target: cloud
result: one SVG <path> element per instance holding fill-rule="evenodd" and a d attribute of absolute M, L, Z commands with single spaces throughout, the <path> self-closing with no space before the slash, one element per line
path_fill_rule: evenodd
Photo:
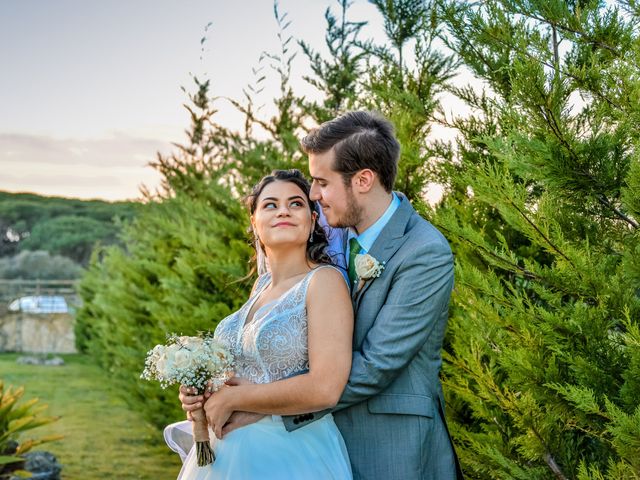
<path fill-rule="evenodd" d="M 140 188 L 143 184 L 153 190 L 159 185 L 160 177 L 158 173 L 149 167 L 142 167 L 122 169 L 114 169 L 114 171 L 107 171 L 103 169 L 90 167 L 82 170 L 82 172 L 74 171 L 72 167 L 58 169 L 52 168 L 40 172 L 28 171 L 12 173 L 13 168 L 8 172 L 3 169 L 0 173 L 0 190 L 15 192 L 30 192 L 45 195 L 91 199 L 120 200 L 141 198 Z"/>
<path fill-rule="evenodd" d="M 140 198 L 140 185 L 146 185 L 153 190 L 160 182 L 160 175 L 147 164 L 154 159 L 156 151 L 171 151 L 170 143 L 157 140 L 134 137 L 118 133 L 114 134 L 109 138 L 97 139 L 59 139 L 38 135 L 0 133 L 0 190 L 19 192 L 26 191 L 49 195 L 83 198 L 101 198 L 111 200 Z"/>
<path fill-rule="evenodd" d="M 77 167 L 96 167 L 103 168 L 143 166 L 155 159 L 157 151 L 166 152 L 171 150 L 171 143 L 155 139 L 133 137 L 116 131 L 110 137 L 93 139 L 61 139 L 40 135 L 5 133 L 0 133 L 0 170 L 9 162 L 13 163 L 18 162 L 26 168 L 30 165 L 37 165 L 40 171 L 43 165 L 53 166 L 71 165 Z"/>

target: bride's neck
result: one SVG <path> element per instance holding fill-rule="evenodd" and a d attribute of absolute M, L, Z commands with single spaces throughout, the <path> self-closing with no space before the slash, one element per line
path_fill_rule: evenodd
<path fill-rule="evenodd" d="M 274 287 L 290 278 L 300 275 L 309 271 L 311 267 L 308 262 L 306 256 L 306 251 L 304 248 L 298 249 L 286 249 L 268 250 L 267 253 L 270 271 L 271 271 L 271 282 Z"/>

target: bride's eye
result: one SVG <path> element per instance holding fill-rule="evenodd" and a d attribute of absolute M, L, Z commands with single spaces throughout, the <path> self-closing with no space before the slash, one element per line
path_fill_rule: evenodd
<path fill-rule="evenodd" d="M 273 202 L 268 202 L 264 204 L 263 203 L 263 208 L 267 209 L 270 208 L 275 208 L 276 206 L 277 205 Z"/>
<path fill-rule="evenodd" d="M 295 206 L 299 207 L 303 206 L 303 203 L 300 201 L 296 200 L 296 201 L 291 202 L 291 206 Z"/>

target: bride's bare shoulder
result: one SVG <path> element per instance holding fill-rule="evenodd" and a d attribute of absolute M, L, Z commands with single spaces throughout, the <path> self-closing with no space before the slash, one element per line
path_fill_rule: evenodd
<path fill-rule="evenodd" d="M 324 297 L 325 295 L 348 294 L 348 287 L 344 276 L 338 267 L 330 266 L 320 266 L 315 269 L 309 284 L 309 292 L 311 297 L 318 296 Z"/>

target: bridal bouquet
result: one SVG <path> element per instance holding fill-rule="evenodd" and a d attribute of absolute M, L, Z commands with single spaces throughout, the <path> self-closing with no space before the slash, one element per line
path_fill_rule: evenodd
<path fill-rule="evenodd" d="M 175 384 L 180 384 L 197 389 L 199 395 L 203 394 L 206 387 L 211 386 L 215 391 L 231 376 L 233 359 L 232 355 L 214 339 L 212 334 L 207 333 L 199 336 L 178 336 L 174 334 L 168 335 L 167 345 L 157 345 L 148 352 L 141 378 L 148 380 L 158 380 L 163 388 Z M 214 456 L 210 446 L 208 427 L 204 411 L 200 409 L 192 413 L 193 423 L 193 432 L 199 466 L 204 466 L 213 462 Z"/>

